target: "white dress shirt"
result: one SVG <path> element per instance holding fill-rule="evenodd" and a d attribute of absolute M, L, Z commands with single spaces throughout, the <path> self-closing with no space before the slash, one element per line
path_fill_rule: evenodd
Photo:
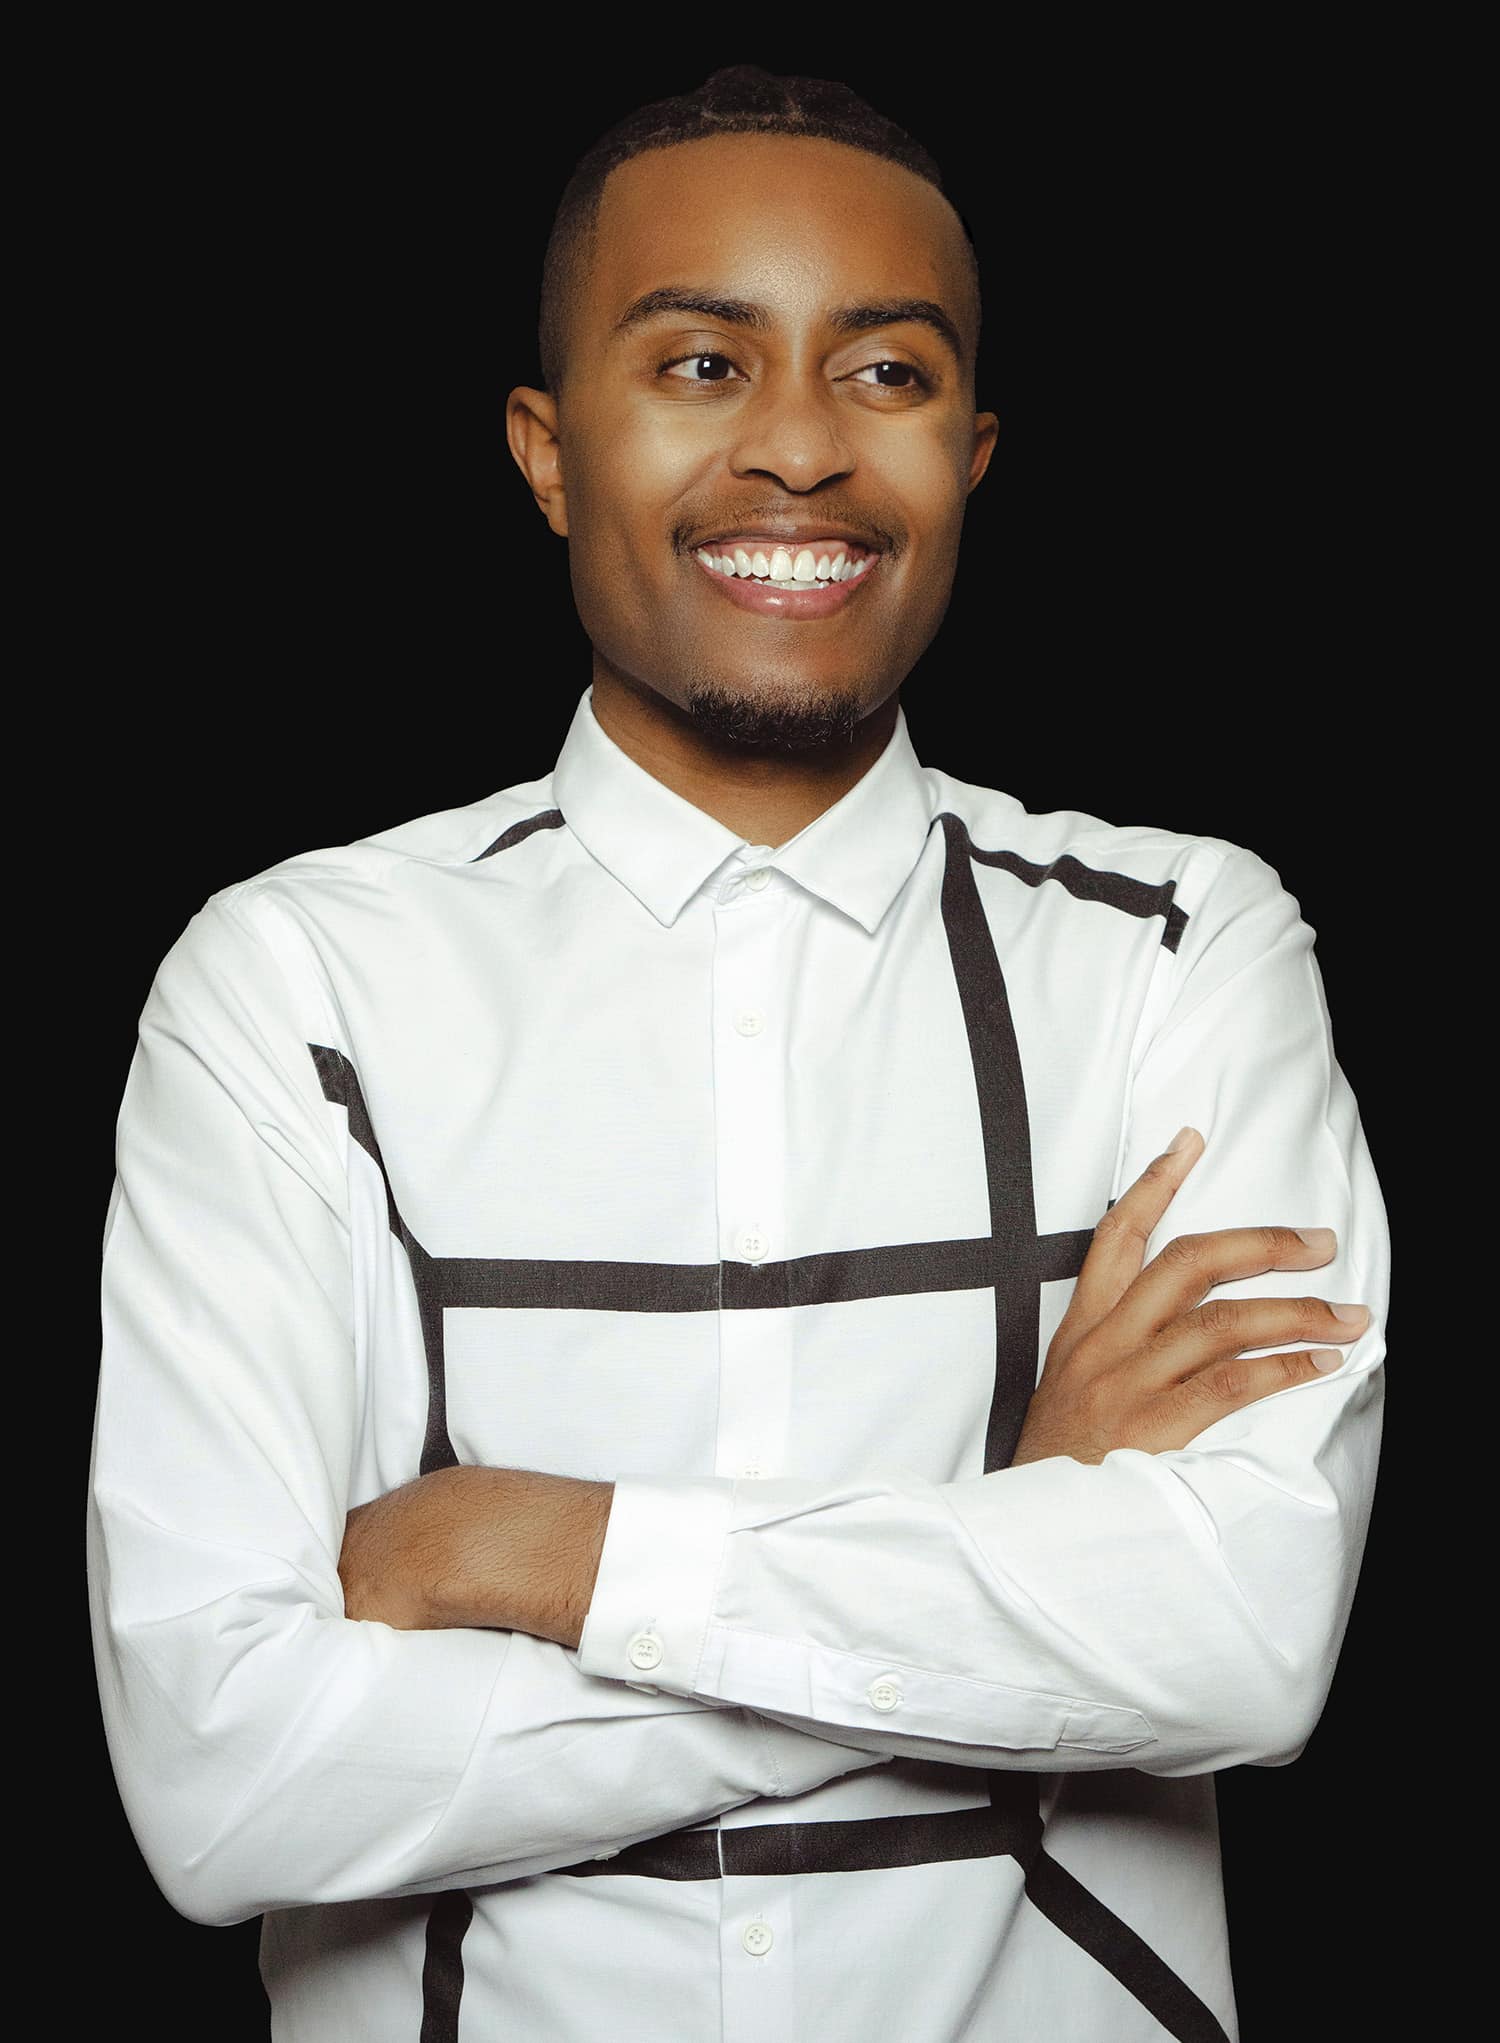
<path fill-rule="evenodd" d="M 1357 1580 L 1379 1450 L 1389 1249 L 1381 1193 L 1332 1037 L 1309 927 L 1267 863 L 1229 842 L 1023 805 L 917 761 L 904 718 L 859 784 L 783 846 L 752 845 L 660 784 L 602 732 L 585 690 L 552 773 L 346 845 L 306 852 L 212 895 L 164 957 L 145 1005 L 122 1105 L 103 1259 L 103 1354 L 89 1495 L 89 1565 L 98 1674 L 113 1764 L 136 1837 L 170 1902 L 206 1924 L 265 1914 L 261 1962 L 280 2043 L 868 2043 L 1118 2043 L 1235 2037 L 1212 1770 L 1294 1760 L 1322 1711 Z M 1186 1122 L 1207 1144 L 1147 1249 L 1185 1232 L 1265 1222 L 1336 1228 L 1337 1259 L 1313 1272 L 1225 1282 L 1214 1294 L 1363 1300 L 1374 1317 L 1336 1371 L 1244 1406 L 1177 1451 L 1007 1464 L 1098 1217 Z M 454 1461 L 550 1471 L 616 1483 L 594 1598 L 578 1650 L 503 1630 L 406 1631 L 345 1618 L 336 1564 L 349 1508 Z"/>

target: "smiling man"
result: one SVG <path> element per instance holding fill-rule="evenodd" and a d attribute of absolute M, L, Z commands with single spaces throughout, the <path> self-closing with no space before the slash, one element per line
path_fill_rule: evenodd
<path fill-rule="evenodd" d="M 917 761 L 899 691 L 945 616 L 968 498 L 994 452 L 996 416 L 974 409 L 979 285 L 969 238 L 925 151 L 840 85 L 737 67 L 622 122 L 582 160 L 560 204 L 543 282 L 542 386 L 510 393 L 509 447 L 568 561 L 593 665 L 553 771 L 348 845 L 295 857 L 211 896 L 157 970 L 122 1105 L 104 1256 L 104 1342 L 90 1496 L 90 1582 L 104 1719 L 127 1813 L 163 1892 L 199 1922 L 265 1917 L 261 1966 L 285 2043 L 440 2043 L 489 2035 L 559 2043 L 831 2043 L 890 2032 L 913 2042 L 1126 2043 L 1235 2036 L 1212 1774 L 1297 1757 L 1321 1714 L 1356 1583 L 1378 1459 L 1389 1251 L 1379 1186 L 1332 1040 L 1309 929 L 1268 865 L 1236 844 L 1022 804 Z"/>

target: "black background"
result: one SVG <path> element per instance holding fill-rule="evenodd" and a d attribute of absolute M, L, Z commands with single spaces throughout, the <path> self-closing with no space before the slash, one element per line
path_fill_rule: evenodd
<path fill-rule="evenodd" d="M 1358 1096 L 1401 1258 L 1413 1124 L 1395 1053 L 1411 1021 L 1388 965 L 1407 852 L 1381 788 L 1416 739 L 1392 728 L 1384 703 L 1411 643 L 1386 551 L 1390 454 L 1368 425 L 1390 357 L 1388 238 L 1402 211 L 1399 125 L 1377 124 L 1351 51 L 1277 47 L 933 46 L 912 13 L 888 36 L 860 16 L 844 36 L 734 39 L 652 16 L 631 59 L 577 69 L 580 51 L 252 44 L 120 50 L 132 86 L 86 179 L 87 339 L 96 420 L 82 537 L 99 559 L 84 599 L 108 651 L 71 791 L 91 816 L 90 1047 L 75 1078 L 88 1162 L 81 1236 L 98 1239 L 113 1170 L 111 1136 L 140 1010 L 158 961 L 208 894 L 301 850 L 351 839 L 548 771 L 589 671 L 565 564 L 504 445 L 505 394 L 536 380 L 535 291 L 553 207 L 575 159 L 618 116 L 738 60 L 845 80 L 932 150 L 977 241 L 986 308 L 976 401 L 1002 420 L 996 457 L 972 500 L 950 613 L 902 693 L 919 758 L 1026 802 L 1232 839 L 1271 862 L 1315 929 L 1340 1060 Z M 1390 1964 L 1356 1961 L 1390 1857 L 1388 1653 L 1415 1448 L 1405 1397 L 1395 1389 L 1362 1584 L 1325 1716 L 1297 1764 L 1219 1776 L 1233 1955 L 1245 2043 L 1357 2033 L 1388 2007 Z M 221 1931 L 184 1923 L 155 1891 L 121 1815 L 93 1708 L 80 1772 L 113 1954 L 70 1990 L 87 2033 L 126 2012 L 156 2038 L 265 2036 L 253 1923 Z M 73 1439 L 80 1490 L 92 1409 L 92 1371 L 80 1371 Z M 93 1688 L 81 1586 L 69 1646 L 86 1696 Z"/>

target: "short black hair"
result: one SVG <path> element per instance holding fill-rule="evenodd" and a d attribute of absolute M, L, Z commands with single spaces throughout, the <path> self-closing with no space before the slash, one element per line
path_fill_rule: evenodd
<path fill-rule="evenodd" d="M 694 91 L 645 105 L 618 121 L 579 159 L 559 201 L 543 263 L 538 340 L 543 387 L 554 397 L 560 389 L 565 367 L 567 314 L 586 274 L 605 181 L 615 167 L 649 150 L 728 133 L 766 133 L 831 139 L 898 163 L 934 185 L 953 204 L 934 158 L 902 128 L 875 111 L 848 86 L 838 81 L 773 74 L 753 64 L 718 69 Z M 980 308 L 978 264 L 972 233 L 960 209 L 953 205 L 965 235 L 974 296 L 977 343 Z"/>

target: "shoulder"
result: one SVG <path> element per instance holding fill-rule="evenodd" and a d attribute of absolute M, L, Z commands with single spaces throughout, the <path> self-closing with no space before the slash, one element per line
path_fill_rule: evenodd
<path fill-rule="evenodd" d="M 1188 920 L 1198 918 L 1200 940 L 1208 928 L 1226 926 L 1257 910 L 1295 918 L 1300 910 L 1273 866 L 1251 848 L 1221 836 L 1187 832 L 1145 822 L 1118 823 L 1082 809 L 1029 810 L 1010 793 L 972 783 L 937 769 L 925 768 L 935 816 L 954 815 L 964 827 L 975 855 L 1006 854 L 1043 876 L 1080 886 L 1093 876 L 1170 889 L 1172 900 Z"/>
<path fill-rule="evenodd" d="M 197 944 L 235 943 L 235 931 L 250 933 L 274 948 L 284 947 L 286 926 L 300 924 L 308 937 L 337 926 L 343 917 L 380 916 L 420 900 L 427 879 L 473 865 L 488 877 L 506 868 L 487 856 L 499 845 L 549 821 L 553 814 L 551 773 L 495 791 L 474 802 L 433 811 L 386 826 L 350 842 L 318 846 L 291 855 L 214 891 L 188 926 Z"/>

